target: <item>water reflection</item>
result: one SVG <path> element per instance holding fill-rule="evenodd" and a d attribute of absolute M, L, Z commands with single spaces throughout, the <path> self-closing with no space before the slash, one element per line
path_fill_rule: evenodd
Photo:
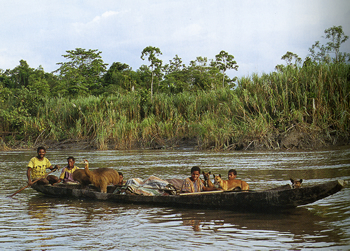
<path fill-rule="evenodd" d="M 278 233 L 290 233 L 296 238 L 302 239 L 307 235 L 309 240 L 320 240 L 329 242 L 338 242 L 341 238 L 340 236 L 344 235 L 344 231 L 340 228 L 332 228 L 331 230 L 329 225 L 319 223 L 324 221 L 324 218 L 319 215 L 317 215 L 305 208 L 298 208 L 295 210 L 287 211 L 280 213 L 235 213 L 230 211 L 206 210 L 197 210 L 193 209 L 189 210 L 184 209 L 178 210 L 176 209 L 164 212 L 161 216 L 154 217 L 150 222 L 159 223 L 164 223 L 168 221 L 172 221 L 174 217 L 168 217 L 175 215 L 182 221 L 184 226 L 190 226 L 193 231 L 207 231 L 232 233 L 233 234 L 239 230 L 250 231 L 250 230 L 254 231 L 259 230 Z"/>
<path fill-rule="evenodd" d="M 39 195 L 30 187 L 11 199 L 4 196 L 11 194 L 26 184 L 25 167 L 35 152 L 31 151 L 22 152 L 0 152 L 0 195 L 0 244 L 3 249 L 25 250 L 56 249 L 87 250 L 153 250 L 184 249 L 188 250 L 227 249 L 312 249 L 316 248 L 333 249 L 348 249 L 350 240 L 350 190 L 349 186 L 337 194 L 303 207 L 281 213 L 248 213 L 216 210 L 194 209 L 179 209 L 167 207 L 157 207 L 142 205 L 120 205 L 116 203 L 84 200 L 51 198 Z M 271 152 L 233 152 L 223 153 L 176 151 L 76 151 L 74 155 L 78 161 L 86 158 L 90 160 L 92 167 L 111 167 L 123 172 L 126 178 L 136 177 L 145 178 L 154 175 L 163 178 L 184 178 L 188 176 L 190 168 L 194 165 L 200 165 L 203 170 L 219 173 L 226 177 L 228 169 L 235 168 L 238 172 L 238 177 L 247 181 L 253 190 L 271 188 L 289 183 L 289 178 L 303 178 L 305 186 L 321 183 L 329 180 L 340 179 L 350 180 L 350 147 L 327 151 Z M 68 151 L 48 151 L 47 156 L 52 163 L 65 164 L 67 155 L 73 155 Z"/>

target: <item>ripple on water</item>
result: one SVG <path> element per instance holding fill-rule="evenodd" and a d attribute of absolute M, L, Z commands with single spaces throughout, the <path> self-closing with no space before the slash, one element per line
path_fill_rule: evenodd
<path fill-rule="evenodd" d="M 0 185 L 0 244 L 2 249 L 25 250 L 59 250 L 63 249 L 72 250 L 175 250 L 244 249 L 248 250 L 299 249 L 347 249 L 350 237 L 350 216 L 349 187 L 332 196 L 287 213 L 266 213 L 260 214 L 236 212 L 220 210 L 192 209 L 179 209 L 167 207 L 156 207 L 132 205 L 120 205 L 116 203 L 81 200 L 51 198 L 40 196 L 30 188 L 25 190 L 11 199 L 4 196 L 11 194 L 26 184 L 25 167 L 33 151 L 21 152 L 0 152 L 0 176 L 3 181 Z M 163 178 L 188 178 L 190 166 L 199 165 L 204 169 L 226 176 L 228 170 L 232 168 L 238 170 L 238 177 L 247 181 L 253 190 L 270 188 L 289 183 L 289 177 L 304 178 L 304 186 L 316 184 L 336 179 L 350 179 L 350 149 L 328 151 L 268 152 L 232 152 L 222 153 L 191 151 L 77 151 L 72 153 L 78 160 L 88 158 L 94 167 L 112 167 L 123 172 L 126 178 L 134 177 L 147 178 L 150 174 Z M 65 157 L 72 155 L 71 151 L 49 151 L 47 155 L 52 163 L 65 164 Z"/>

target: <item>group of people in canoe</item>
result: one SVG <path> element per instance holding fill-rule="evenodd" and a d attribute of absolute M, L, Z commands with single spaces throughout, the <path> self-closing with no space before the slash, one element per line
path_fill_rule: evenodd
<path fill-rule="evenodd" d="M 244 181 L 236 179 L 237 174 L 236 170 L 232 169 L 228 170 L 228 180 L 223 180 L 220 175 L 214 175 L 214 184 L 211 182 L 209 176 L 205 176 L 211 173 L 202 172 L 204 176 L 204 180 L 200 180 L 201 169 L 197 166 L 193 166 L 191 169 L 191 176 L 185 179 L 182 185 L 181 190 L 182 193 L 189 193 L 206 191 L 221 190 L 225 190 L 225 191 L 237 189 L 242 190 L 249 190 L 249 185 Z"/>
<path fill-rule="evenodd" d="M 75 158 L 71 156 L 67 158 L 67 165 L 62 169 L 59 177 L 49 174 L 61 168 L 58 165 L 52 166 L 51 162 L 45 157 L 46 151 L 45 147 L 37 147 L 37 155 L 30 160 L 27 167 L 27 171 L 28 185 L 30 186 L 36 183 L 39 185 L 46 185 L 50 184 L 54 186 L 59 183 L 80 183 L 84 185 L 91 183 L 100 188 L 100 192 L 107 192 L 106 188 L 108 184 L 119 185 L 124 185 L 125 183 L 122 173 L 109 168 L 101 168 L 91 171 L 89 170 L 87 161 L 85 161 L 85 169 L 79 169 L 75 164 Z M 182 193 L 190 193 L 206 191 L 221 190 L 232 190 L 236 189 L 243 190 L 249 190 L 249 186 L 246 182 L 236 179 L 237 173 L 234 169 L 228 170 L 228 180 L 223 180 L 220 175 L 213 175 L 214 179 L 214 184 L 211 182 L 209 177 L 210 173 L 203 172 L 204 180 L 200 179 L 201 169 L 197 166 L 193 166 L 191 169 L 191 176 L 185 179 L 182 184 L 180 191 Z M 48 168 L 51 172 L 47 173 Z"/>

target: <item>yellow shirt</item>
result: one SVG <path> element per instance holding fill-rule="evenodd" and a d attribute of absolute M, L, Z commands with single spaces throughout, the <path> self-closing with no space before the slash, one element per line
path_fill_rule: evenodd
<path fill-rule="evenodd" d="M 73 174 L 74 171 L 80 168 L 76 166 L 74 166 L 70 171 L 68 168 L 68 167 L 63 168 L 61 172 L 61 174 L 59 178 L 59 179 L 64 180 L 66 173 Z M 71 176 L 70 174 L 69 176 Z"/>
<path fill-rule="evenodd" d="M 28 166 L 32 169 L 31 172 L 31 177 L 32 179 L 36 179 L 45 175 L 46 173 L 46 169 L 50 167 L 51 165 L 50 161 L 45 157 L 44 156 L 43 160 L 40 160 L 36 157 L 34 157 L 29 161 Z"/>

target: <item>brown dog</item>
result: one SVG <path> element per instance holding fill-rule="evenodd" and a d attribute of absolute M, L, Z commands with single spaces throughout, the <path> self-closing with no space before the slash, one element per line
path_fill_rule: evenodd
<path fill-rule="evenodd" d="M 292 188 L 295 189 L 299 189 L 301 186 L 301 182 L 302 184 L 303 179 L 295 180 L 291 178 L 290 179 L 290 180 L 292 184 Z"/>
<path fill-rule="evenodd" d="M 249 185 L 244 181 L 235 179 L 233 180 L 223 180 L 221 177 L 221 175 L 217 175 L 213 174 L 214 180 L 214 184 L 218 185 L 221 188 L 225 191 L 229 191 L 234 189 L 238 187 L 239 188 L 242 190 L 249 190 Z"/>
<path fill-rule="evenodd" d="M 84 160 L 85 166 L 84 170 L 79 169 L 73 173 L 73 179 L 78 181 L 84 186 L 85 186 L 90 183 L 94 184 L 95 186 L 99 188 L 102 193 L 106 193 L 107 191 L 107 186 L 110 184 L 117 185 L 119 182 L 119 174 L 116 170 L 109 168 L 101 168 L 93 170 L 89 170 L 89 163 L 86 159 L 85 162 Z M 85 173 L 84 175 L 83 171 L 82 173 L 83 170 Z"/>
<path fill-rule="evenodd" d="M 211 172 L 206 172 L 202 171 L 202 172 L 204 179 L 203 184 L 204 182 L 204 186 L 212 188 L 213 186 L 214 188 L 214 184 L 211 182 L 210 177 Z"/>
<path fill-rule="evenodd" d="M 90 183 L 91 185 L 90 179 L 86 174 L 85 169 L 78 169 L 73 172 L 73 178 L 74 180 L 79 182 L 82 186 L 84 188 L 86 188 Z"/>

